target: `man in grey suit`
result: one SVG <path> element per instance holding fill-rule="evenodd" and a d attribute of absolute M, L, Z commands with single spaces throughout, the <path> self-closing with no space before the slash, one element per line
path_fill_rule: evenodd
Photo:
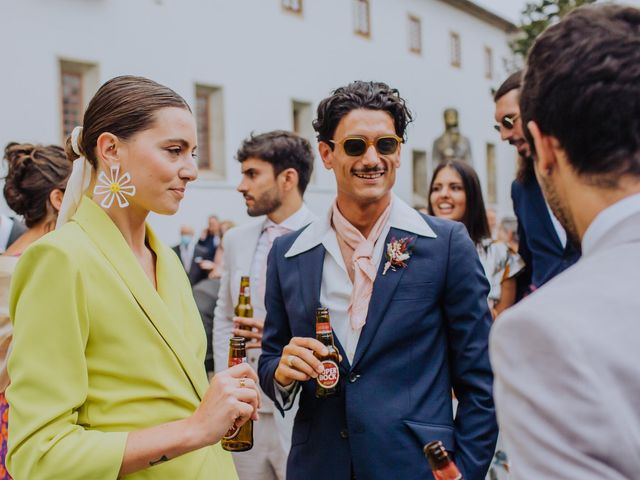
<path fill-rule="evenodd" d="M 536 154 L 535 172 L 547 201 L 569 235 L 581 240 L 583 256 L 579 261 L 497 319 L 491 337 L 491 355 L 495 377 L 494 392 L 499 422 L 512 463 L 512 479 L 637 479 L 640 475 L 640 372 L 639 368 L 640 308 L 640 10 L 623 6 L 604 5 L 579 8 L 541 35 L 530 52 L 520 103 L 523 119 Z"/>
<path fill-rule="evenodd" d="M 224 237 L 224 260 L 218 300 L 215 308 L 213 328 L 214 362 L 216 373 L 226 368 L 230 336 L 242 336 L 248 339 L 248 362 L 256 369 L 261 350 L 261 342 L 266 312 L 264 302 L 267 257 L 275 238 L 287 232 L 298 230 L 312 222 L 316 217 L 304 203 L 303 197 L 312 174 L 314 158 L 312 148 L 307 140 L 291 132 L 277 130 L 249 137 L 244 140 L 236 155 L 241 167 L 242 180 L 236 189 L 244 196 L 249 217 L 263 217 L 258 221 L 229 230 Z M 240 480 L 284 480 L 293 420 L 292 412 L 283 418 L 269 399 L 264 396 L 260 411 L 260 421 L 254 424 L 254 446 L 251 451 L 233 454 L 235 466 Z M 254 310 L 254 318 L 235 317 L 233 305 L 237 302 L 241 276 L 251 276 L 251 300 Z"/>
<path fill-rule="evenodd" d="M 26 230 L 26 228 L 23 223 L 18 220 L 3 214 L 0 217 L 0 253 L 4 252 L 7 248 L 19 238 Z"/>

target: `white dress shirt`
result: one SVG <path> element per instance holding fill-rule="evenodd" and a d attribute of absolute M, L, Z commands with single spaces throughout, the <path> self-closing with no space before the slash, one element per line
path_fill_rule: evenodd
<path fill-rule="evenodd" d="M 362 329 L 353 330 L 348 314 L 348 308 L 353 285 L 347 272 L 339 246 L 336 233 L 331 224 L 331 210 L 329 214 L 315 222 L 302 232 L 284 256 L 288 258 L 302 253 L 322 244 L 328 254 L 324 258 L 320 296 L 320 304 L 328 308 L 330 313 L 331 325 L 336 337 L 344 349 L 349 363 L 352 363 Z M 375 245 L 373 251 L 372 260 L 375 265 L 380 265 L 385 248 L 386 238 L 391 228 L 397 228 L 417 235 L 435 238 L 436 235 L 420 214 L 400 199 L 393 195 L 389 219 Z M 276 382 L 277 390 L 282 394 L 280 399 L 285 410 L 294 398 L 298 390 L 296 381 L 285 389 Z"/>
<path fill-rule="evenodd" d="M 180 257 L 182 261 L 184 267 L 187 272 L 191 271 L 190 270 L 193 259 L 195 248 L 197 242 L 197 238 L 193 238 L 191 242 L 186 246 L 181 242 L 179 245 Z"/>
<path fill-rule="evenodd" d="M 547 208 L 552 224 L 556 232 L 561 244 L 563 248 L 566 248 L 567 240 L 567 235 L 565 230 L 557 218 L 552 211 L 545 198 L 545 204 Z"/>

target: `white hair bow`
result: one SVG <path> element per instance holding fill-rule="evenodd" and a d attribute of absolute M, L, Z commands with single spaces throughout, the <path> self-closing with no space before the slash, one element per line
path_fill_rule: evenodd
<path fill-rule="evenodd" d="M 84 194 L 90 184 L 93 171 L 93 167 L 82 154 L 78 144 L 82 130 L 82 126 L 76 126 L 72 132 L 71 137 L 71 145 L 73 150 L 79 157 L 74 160 L 71 174 L 67 183 L 61 206 L 56 223 L 56 229 L 67 223 L 76 212 Z"/>

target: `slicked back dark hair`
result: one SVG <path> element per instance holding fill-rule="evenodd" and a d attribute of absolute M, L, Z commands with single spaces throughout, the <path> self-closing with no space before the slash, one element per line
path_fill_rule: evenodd
<path fill-rule="evenodd" d="M 608 188 L 615 187 L 622 175 L 640 176 L 640 9 L 613 5 L 597 5 L 578 8 L 565 17 L 561 22 L 547 29 L 537 40 L 530 51 L 520 101 L 523 122 L 535 121 L 542 133 L 556 138 L 567 154 L 568 160 L 578 174 L 593 184 Z M 527 130 L 530 146 L 535 147 Z"/>
<path fill-rule="evenodd" d="M 496 102 L 502 97 L 511 91 L 516 89 L 520 89 L 522 85 L 523 70 L 518 70 L 510 75 L 498 88 L 494 95 L 494 102 Z"/>
<path fill-rule="evenodd" d="M 242 163 L 250 157 L 254 157 L 269 163 L 273 166 L 274 176 L 289 168 L 293 168 L 298 174 L 298 191 L 303 195 L 309 183 L 313 169 L 314 155 L 310 143 L 305 139 L 291 132 L 280 130 L 276 130 L 257 135 L 252 135 L 243 141 L 236 155 L 237 160 Z"/>
<path fill-rule="evenodd" d="M 498 100 L 511 91 L 521 89 L 524 71 L 522 70 L 518 70 L 510 75 L 498 88 L 494 95 L 494 102 L 498 102 Z M 516 180 L 522 184 L 526 184 L 533 180 L 535 177 L 533 162 L 533 158 L 520 156 L 519 154 L 516 175 Z"/>
<path fill-rule="evenodd" d="M 413 119 L 404 99 L 400 96 L 399 91 L 381 82 L 373 82 L 355 81 L 346 86 L 337 88 L 330 97 L 323 99 L 320 103 L 317 110 L 317 117 L 313 122 L 313 127 L 317 133 L 317 141 L 327 143 L 333 148 L 332 140 L 340 120 L 353 110 L 360 109 L 379 110 L 388 112 L 393 119 L 396 135 L 406 140 L 406 128 Z"/>
<path fill-rule="evenodd" d="M 492 237 L 488 221 L 480 182 L 477 174 L 473 167 L 464 161 L 458 160 L 449 160 L 438 165 L 434 171 L 429 188 L 428 203 L 428 210 L 430 215 L 434 215 L 434 210 L 431 201 L 431 194 L 433 190 L 434 183 L 439 172 L 445 168 L 449 167 L 456 171 L 461 178 L 466 197 L 466 204 L 465 213 L 461 221 L 465 226 L 474 244 L 479 245 L 484 239 Z"/>
<path fill-rule="evenodd" d="M 163 108 L 181 108 L 191 112 L 190 108 L 184 99 L 173 90 L 152 80 L 142 77 L 126 75 L 112 78 L 101 86 L 89 103 L 83 117 L 83 129 L 79 141 L 79 147 L 88 161 L 97 169 L 98 160 L 95 154 L 97 140 L 102 133 L 109 132 L 123 140 L 127 140 L 137 133 L 152 128 L 156 118 L 156 113 Z M 72 161 L 79 155 L 73 151 L 71 144 L 71 134 L 66 139 L 65 149 L 67 157 Z"/>

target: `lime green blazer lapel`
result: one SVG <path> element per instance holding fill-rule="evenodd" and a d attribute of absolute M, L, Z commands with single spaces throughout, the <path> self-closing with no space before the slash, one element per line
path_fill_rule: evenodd
<path fill-rule="evenodd" d="M 190 313 L 190 309 L 185 307 L 184 302 L 179 301 L 181 296 L 175 294 L 175 289 L 181 287 L 179 279 L 170 278 L 167 272 L 176 271 L 169 266 L 175 259 L 170 257 L 174 254 L 158 240 L 151 228 L 147 225 L 146 232 L 149 245 L 156 255 L 156 266 L 157 292 L 153 287 L 118 228 L 103 210 L 89 198 L 84 197 L 73 219 L 81 227 L 107 260 L 114 268 L 127 286 L 138 304 L 171 351 L 175 355 L 201 400 L 208 386 L 203 364 L 196 356 L 186 339 L 184 315 Z"/>

